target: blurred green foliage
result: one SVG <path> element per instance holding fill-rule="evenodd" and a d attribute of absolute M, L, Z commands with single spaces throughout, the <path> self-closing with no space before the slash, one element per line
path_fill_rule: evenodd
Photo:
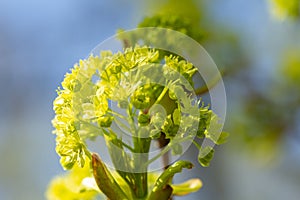
<path fill-rule="evenodd" d="M 208 17 L 204 1 L 187 1 L 168 0 L 160 1 L 148 2 L 150 16 L 146 17 L 143 22 L 140 23 L 140 27 L 152 26 L 170 28 L 181 32 L 193 38 L 205 47 L 217 64 L 223 75 L 224 80 L 240 86 L 247 90 L 246 94 L 241 95 L 239 104 L 235 106 L 233 112 L 228 113 L 229 117 L 232 121 L 228 123 L 227 127 L 232 134 L 233 149 L 242 148 L 249 152 L 249 154 L 266 162 L 279 156 L 284 138 L 289 137 L 290 132 L 296 132 L 296 128 L 297 124 L 296 120 L 300 99 L 299 89 L 300 83 L 300 57 L 299 50 L 287 50 L 285 54 L 280 58 L 281 62 L 274 67 L 275 76 L 268 81 L 268 85 L 263 87 L 258 87 L 254 75 L 246 71 L 251 71 L 252 65 L 248 53 L 243 51 L 240 44 L 240 39 L 235 33 L 218 23 L 213 23 L 213 20 Z M 299 0 L 270 0 L 270 10 L 274 16 L 280 19 L 298 19 L 300 2 Z"/>
<path fill-rule="evenodd" d="M 274 16 L 275 17 L 282 20 L 289 18 L 291 19 L 295 19 L 299 18 L 300 12 L 300 1 L 298 0 L 269 0 L 271 8 L 271 12 Z"/>
<path fill-rule="evenodd" d="M 242 99 L 242 101 L 232 114 L 232 120 L 228 128 L 238 136 L 233 138 L 237 147 L 245 149 L 245 143 L 250 154 L 259 159 L 264 163 L 277 159 L 282 156 L 281 154 L 284 143 L 287 138 L 291 138 L 296 141 L 299 137 L 298 128 L 298 116 L 300 104 L 300 49 L 288 48 L 279 58 L 279 63 L 274 66 L 274 74 L 264 87 L 254 87 L 255 83 L 252 83 L 256 80 L 247 75 L 243 80 L 249 87 L 247 92 Z"/>

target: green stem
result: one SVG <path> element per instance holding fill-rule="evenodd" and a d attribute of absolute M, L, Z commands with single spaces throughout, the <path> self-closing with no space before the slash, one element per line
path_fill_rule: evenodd
<path fill-rule="evenodd" d="M 127 109 L 128 120 L 132 134 L 135 134 L 132 136 L 136 136 L 137 130 L 137 128 L 136 128 L 134 120 L 135 112 L 132 111 L 133 106 L 130 104 L 129 105 Z"/>
<path fill-rule="evenodd" d="M 197 142 L 193 140 L 194 141 L 192 141 L 195 146 L 196 146 L 200 151 L 201 147 Z"/>
<path fill-rule="evenodd" d="M 160 151 L 160 153 L 155 156 L 151 159 L 144 163 L 143 164 L 144 166 L 148 166 L 149 165 L 153 162 L 158 159 L 165 154 L 171 149 L 173 145 L 177 143 L 179 144 L 185 141 L 192 140 L 192 138 L 187 136 L 187 137 L 182 138 L 175 140 L 177 139 L 173 139 L 173 141 L 171 142 Z"/>
<path fill-rule="evenodd" d="M 118 119 L 116 118 L 114 118 L 115 122 L 122 128 L 129 132 L 132 130 L 125 124 Z"/>
<path fill-rule="evenodd" d="M 133 158 L 134 158 L 134 170 L 139 172 L 133 174 L 135 181 L 134 179 L 134 184 L 132 187 L 133 192 L 136 199 L 144 199 L 146 198 L 148 193 L 147 166 L 144 166 L 143 163 L 147 162 L 149 158 L 148 156 L 149 148 L 150 150 L 151 139 L 149 138 L 133 137 L 134 148 L 136 153 Z"/>
<path fill-rule="evenodd" d="M 154 104 L 158 104 L 163 98 L 168 90 L 168 87 L 164 87 L 164 88 L 160 95 L 157 99 Z"/>
<path fill-rule="evenodd" d="M 149 160 L 145 163 L 144 162 L 144 166 L 147 166 L 159 158 L 163 155 L 167 153 L 171 148 L 170 142 L 169 145 L 165 146 L 165 148 L 161 150 L 159 154 L 156 155 L 156 156 Z"/>

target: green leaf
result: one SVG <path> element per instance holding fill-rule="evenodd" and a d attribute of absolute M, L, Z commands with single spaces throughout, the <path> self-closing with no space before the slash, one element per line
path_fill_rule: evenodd
<path fill-rule="evenodd" d="M 175 174 L 181 172 L 183 168 L 191 169 L 193 166 L 193 164 L 188 161 L 183 161 L 181 160 L 176 162 L 170 166 L 160 175 L 156 182 L 148 199 L 149 200 L 158 200 L 156 199 L 164 200 L 168 200 L 169 198 L 172 194 L 173 189 L 170 185 L 171 182 Z"/>
<path fill-rule="evenodd" d="M 213 113 L 212 112 L 212 116 L 211 116 L 209 125 L 204 133 L 205 133 L 206 137 L 210 139 L 216 144 L 221 144 L 224 139 L 225 142 L 225 140 L 228 135 L 224 134 L 221 133 L 222 128 L 222 124 L 220 122 L 219 124 L 219 119 L 217 115 Z"/>
<path fill-rule="evenodd" d="M 206 137 L 205 136 L 205 130 L 209 127 L 212 114 L 212 111 L 210 110 L 206 107 L 201 107 L 199 111 L 200 115 L 199 125 L 198 126 L 197 137 L 202 138 Z"/>
<path fill-rule="evenodd" d="M 173 120 L 175 125 L 180 125 L 180 118 L 181 114 L 179 109 L 175 109 L 173 113 Z"/>
<path fill-rule="evenodd" d="M 229 136 L 229 133 L 225 132 L 206 132 L 207 134 L 207 138 L 211 139 L 214 143 L 218 145 L 222 144 L 226 142 Z"/>
<path fill-rule="evenodd" d="M 130 199 L 124 192 L 115 180 L 110 172 L 102 161 L 97 154 L 92 154 L 92 163 L 93 173 L 97 184 L 100 190 L 111 200 L 131 200 L 131 196 Z"/>
<path fill-rule="evenodd" d="M 204 167 L 208 167 L 210 165 L 210 161 L 211 161 L 214 155 L 214 149 L 212 147 L 208 146 L 203 148 L 202 147 L 199 151 L 198 158 L 199 163 Z"/>
<path fill-rule="evenodd" d="M 170 185 L 166 185 L 165 187 L 161 189 L 156 191 L 157 192 L 152 192 L 147 200 L 169 200 L 172 194 L 173 190 L 173 189 Z"/>
<path fill-rule="evenodd" d="M 187 181 L 179 184 L 172 184 L 171 186 L 173 189 L 173 195 L 182 196 L 187 195 L 194 192 L 198 191 L 202 186 L 203 185 L 200 179 L 191 179 Z"/>
<path fill-rule="evenodd" d="M 219 145 L 224 143 L 227 142 L 228 136 L 229 138 L 229 133 L 225 132 L 221 132 L 221 133 L 218 139 L 216 144 L 218 144 Z"/>

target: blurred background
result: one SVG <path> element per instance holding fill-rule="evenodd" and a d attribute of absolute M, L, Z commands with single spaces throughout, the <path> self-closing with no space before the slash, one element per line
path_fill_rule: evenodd
<path fill-rule="evenodd" d="M 229 141 L 216 150 L 215 157 L 209 168 L 201 168 L 198 164 L 195 169 L 177 176 L 175 181 L 197 176 L 204 182 L 204 187 L 199 192 L 177 199 L 238 200 L 276 200 L 283 199 L 296 200 L 300 199 L 300 119 L 300 32 L 299 4 L 295 9 L 287 8 L 289 12 L 284 12 L 284 4 L 270 4 L 270 1 L 254 0 L 212 0 L 184 1 L 184 6 L 175 0 L 163 1 L 113 0 L 109 1 L 97 0 L 86 1 L 82 0 L 72 1 L 0 0 L 0 89 L 1 93 L 0 104 L 0 200 L 28 199 L 33 200 L 45 199 L 44 194 L 48 184 L 52 177 L 63 172 L 55 148 L 55 137 L 52 133 L 51 119 L 55 116 L 52 110 L 52 102 L 56 96 L 56 90 L 69 68 L 80 59 L 85 58 L 96 45 L 110 36 L 114 35 L 118 28 L 133 29 L 146 17 L 159 13 L 170 14 L 174 13 L 189 17 L 195 29 L 201 32 L 203 37 L 194 38 L 202 44 L 214 60 L 224 75 L 228 103 L 225 130 L 231 134 Z M 191 147 L 184 157 L 197 157 L 197 150 Z"/>

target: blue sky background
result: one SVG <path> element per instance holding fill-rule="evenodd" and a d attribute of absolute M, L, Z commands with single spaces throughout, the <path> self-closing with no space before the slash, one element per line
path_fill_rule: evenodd
<path fill-rule="evenodd" d="M 0 0 L 0 155 L 0 199 L 7 200 L 21 199 L 26 200 L 44 199 L 44 192 L 51 177 L 63 172 L 59 164 L 59 159 L 55 152 L 55 138 L 51 133 L 52 129 L 51 120 L 54 115 L 52 108 L 52 102 L 56 95 L 55 91 L 68 69 L 81 58 L 85 58 L 96 45 L 108 37 L 113 35 L 118 28 L 130 29 L 134 28 L 147 12 L 142 6 L 142 2 L 137 0 L 133 1 L 73 0 L 58 1 L 32 0 L 25 1 L 17 0 Z M 253 199 L 276 200 L 287 198 L 291 200 L 297 200 L 300 196 L 299 185 L 300 153 L 299 144 L 288 139 L 282 142 L 284 147 L 284 157 L 278 160 L 276 164 L 268 167 L 257 164 L 239 152 L 232 153 L 229 147 L 223 147 L 218 150 L 211 168 L 194 170 L 176 178 L 181 180 L 195 175 L 201 177 L 205 185 L 204 189 L 186 199 L 217 199 L 221 197 L 225 200 Z M 299 26 L 288 22 L 278 22 L 269 15 L 267 2 L 259 0 L 225 0 L 206 1 L 209 16 L 219 23 L 229 27 L 241 37 L 243 47 L 248 53 L 253 62 L 254 75 L 260 84 L 273 76 L 273 68 L 283 51 L 290 46 L 300 47 Z M 229 113 L 234 105 L 229 102 L 234 102 L 239 93 L 229 83 L 227 92 Z M 193 148 L 190 153 L 187 157 L 193 154 Z"/>

